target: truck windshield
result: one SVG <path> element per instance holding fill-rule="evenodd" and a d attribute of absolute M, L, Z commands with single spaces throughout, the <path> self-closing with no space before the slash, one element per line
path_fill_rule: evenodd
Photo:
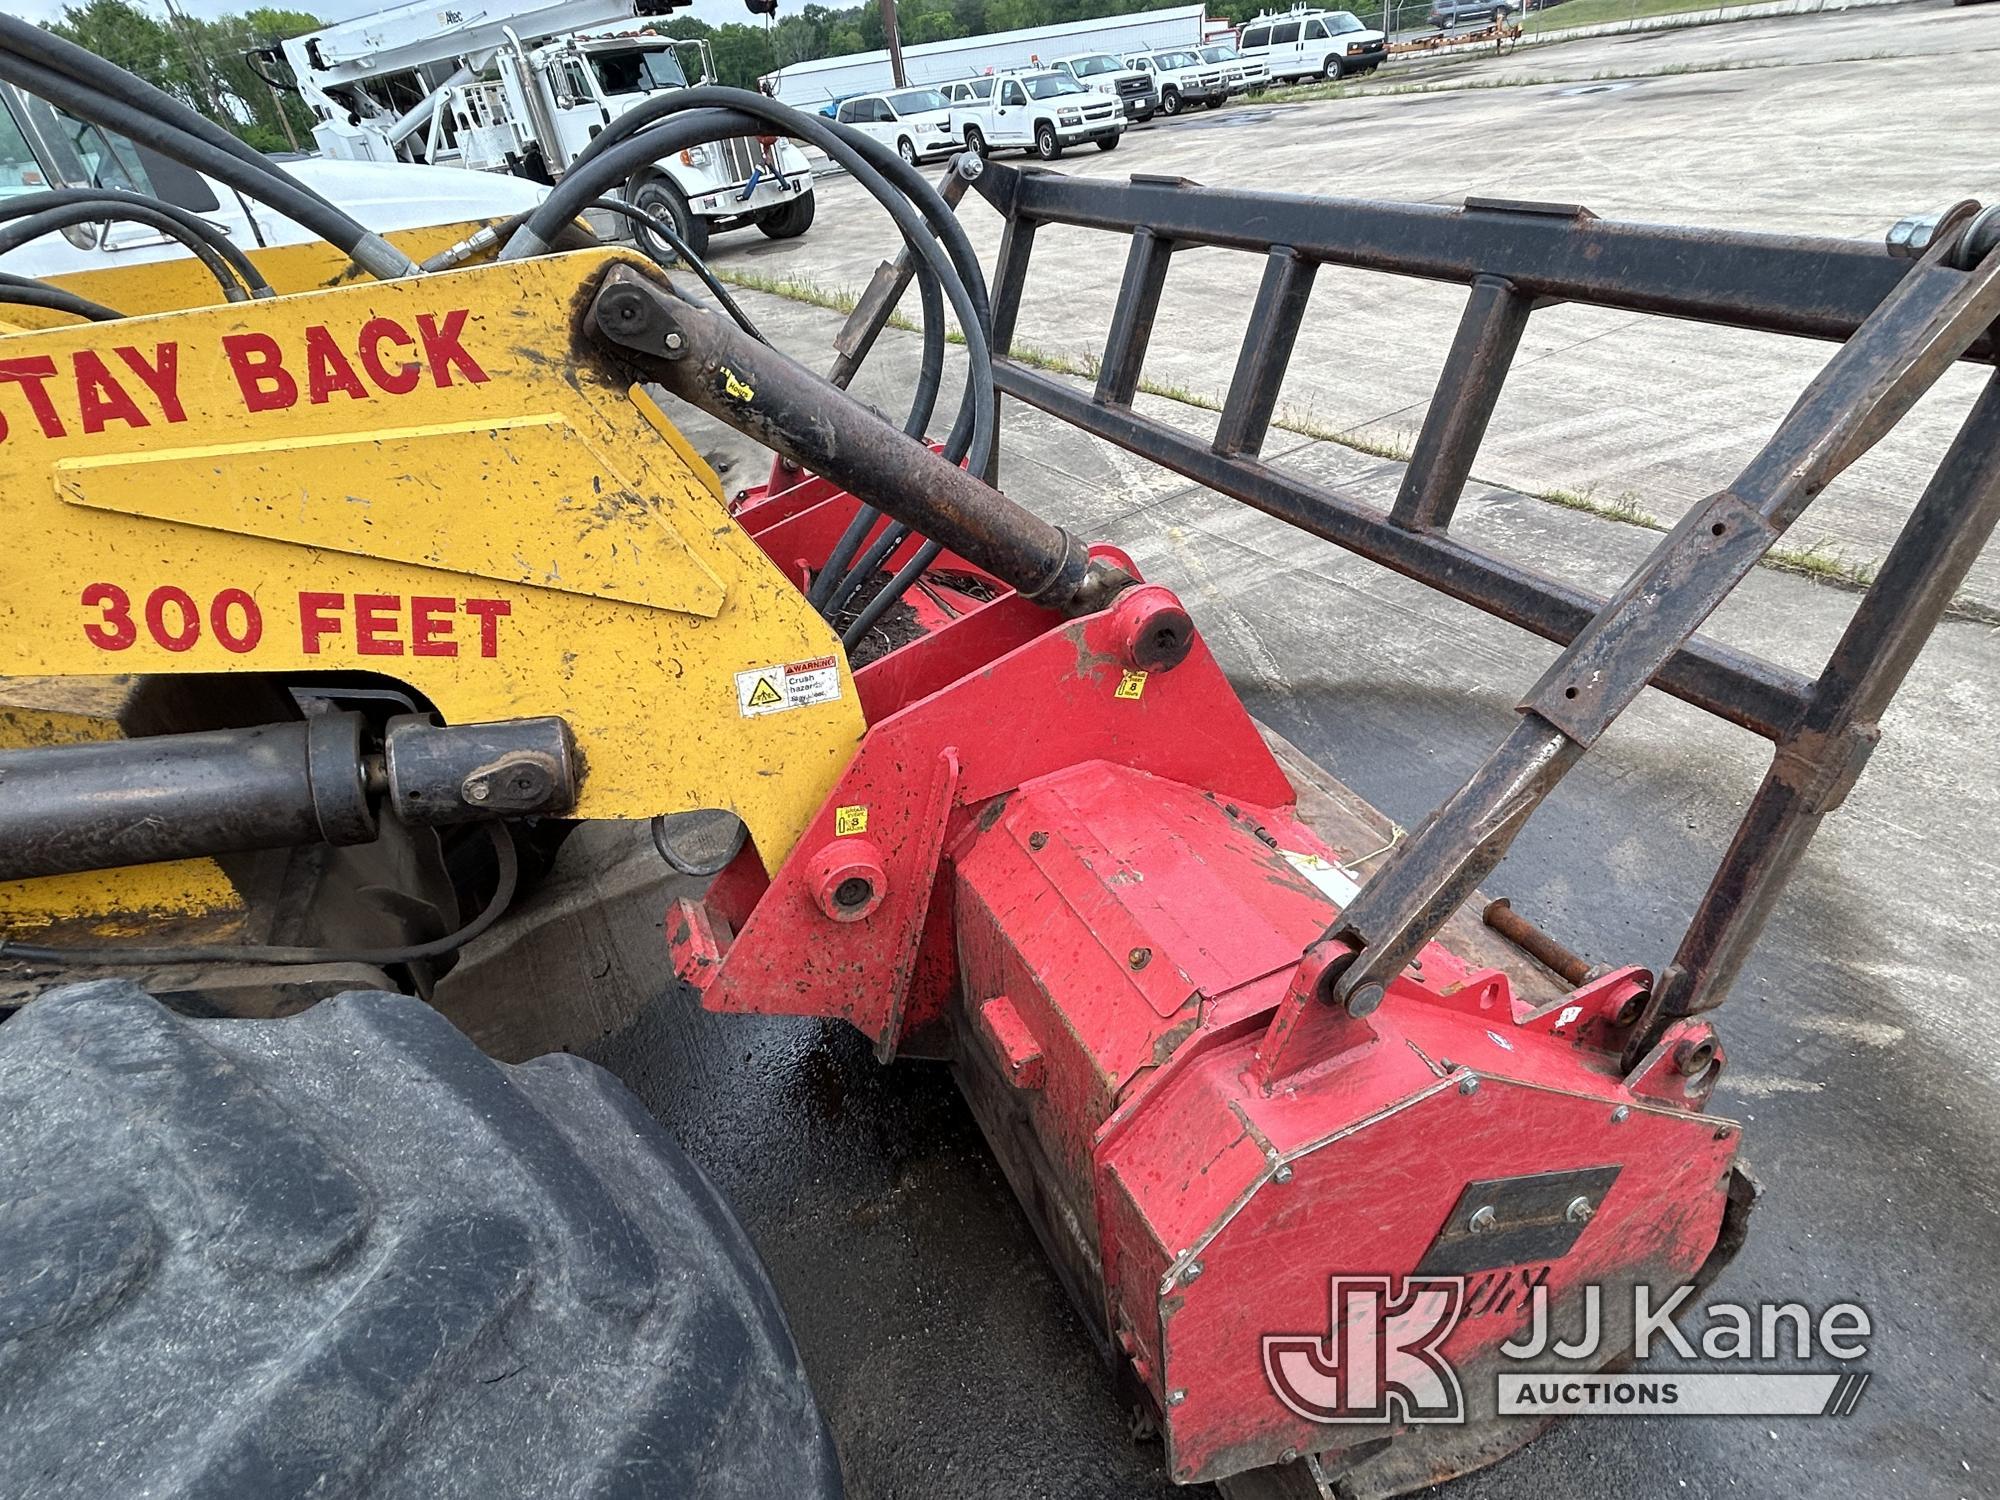
<path fill-rule="evenodd" d="M 1157 63 L 1163 69 L 1170 70 L 1198 66 L 1200 59 L 1190 51 L 1181 50 L 1153 54 Z"/>
<path fill-rule="evenodd" d="M 1330 31 L 1336 34 L 1359 31 L 1366 29 L 1361 21 L 1349 12 L 1333 12 L 1326 15 L 1324 19 Z"/>
<path fill-rule="evenodd" d="M 1117 59 L 1107 55 L 1098 54 L 1075 59 L 1070 62 L 1070 67 L 1076 76 L 1083 77 L 1122 71 L 1122 65 Z"/>
<path fill-rule="evenodd" d="M 686 76 L 673 50 L 661 48 L 636 48 L 622 51 L 592 52 L 588 58 L 601 88 L 607 94 L 641 93 L 688 86 Z"/>
<path fill-rule="evenodd" d="M 1036 99 L 1046 99 L 1060 96 L 1090 93 L 1086 87 L 1067 75 L 1059 73 L 1047 73 L 1024 79 L 1029 94 Z"/>
<path fill-rule="evenodd" d="M 1238 59 L 1238 54 L 1234 48 L 1226 45 L 1216 45 L 1203 48 L 1201 55 L 1208 62 L 1223 62 L 1234 61 Z"/>
<path fill-rule="evenodd" d="M 913 89 L 887 96 L 888 102 L 899 117 L 948 109 L 948 104 L 942 94 L 934 89 Z"/>

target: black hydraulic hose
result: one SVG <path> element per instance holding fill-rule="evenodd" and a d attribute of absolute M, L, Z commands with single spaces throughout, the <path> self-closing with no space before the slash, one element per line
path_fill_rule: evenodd
<path fill-rule="evenodd" d="M 0 223 L 51 209 L 76 204 L 104 205 L 103 219 L 126 217 L 120 210 L 135 205 L 151 214 L 166 215 L 191 234 L 198 235 L 225 261 L 253 296 L 275 296 L 266 278 L 245 253 L 225 232 L 186 209 L 122 188 L 62 188 L 30 193 L 0 201 Z"/>
<path fill-rule="evenodd" d="M 666 243 L 676 256 L 698 276 L 723 309 L 745 333 L 763 343 L 769 343 L 702 259 L 694 253 L 669 222 L 663 218 L 617 198 L 601 197 L 591 201 L 589 207 L 621 215 L 641 224 Z"/>
<path fill-rule="evenodd" d="M 825 564 L 813 581 L 807 595 L 808 602 L 823 614 L 829 613 L 828 601 L 836 585 L 843 580 L 858 548 L 880 517 L 880 513 L 865 502 L 858 506 L 856 513 L 837 541 Z"/>
<path fill-rule="evenodd" d="M 587 169 L 582 164 L 588 151 L 567 169 L 561 182 L 505 244 L 500 259 L 544 254 L 553 233 L 605 190 L 622 184 L 638 171 L 679 150 L 718 139 L 760 132 L 766 125 L 760 116 L 732 108 L 683 108 L 665 111 L 673 116 L 636 138 L 629 132 L 616 149 L 596 153 Z M 919 256 L 928 250 L 931 260 L 918 260 L 920 276 L 936 278 L 940 261 L 935 243 L 905 202 L 861 161 L 848 143 L 836 137 L 823 145 L 881 200 Z M 905 431 L 916 437 L 925 430 L 942 376 L 944 335 L 941 317 L 926 320 L 923 370 Z M 771 101 L 741 91 L 705 88 L 674 93 L 713 96 L 768 105 Z M 926 309 L 932 305 L 932 295 L 926 294 Z"/>
<path fill-rule="evenodd" d="M 843 648 L 851 653 L 881 617 L 935 561 L 942 551 L 941 543 L 927 540 L 915 556 L 906 564 L 845 630 L 842 637 Z"/>
<path fill-rule="evenodd" d="M 41 237 L 77 224 L 121 220 L 144 224 L 156 228 L 183 244 L 212 274 L 230 302 L 247 301 L 251 294 L 209 239 L 192 232 L 173 217 L 134 203 L 72 203 L 0 223 L 0 254 L 4 254 Z"/>
<path fill-rule="evenodd" d="M 880 536 L 861 556 L 831 590 L 822 613 L 830 617 L 839 611 L 861 587 L 909 537 L 912 528 L 899 522 L 889 525 Z"/>
<path fill-rule="evenodd" d="M 70 114 L 126 136 L 262 202 L 335 245 L 373 275 L 383 279 L 415 273 L 416 268 L 406 255 L 211 122 L 205 132 L 184 125 L 173 111 L 193 114 L 150 87 L 116 69 L 125 86 L 114 92 L 101 89 L 0 44 L 0 76 Z M 0 16 L 0 43 L 21 26 Z M 210 137 L 216 131 L 234 143 L 235 150 Z M 50 40 L 38 28 L 26 27 L 33 36 Z"/>
<path fill-rule="evenodd" d="M 282 168 L 222 126 L 121 67 L 56 34 L 16 18 L 0 15 L 0 51 L 17 51 L 29 60 L 93 89 L 147 110 L 165 122 L 243 161 L 248 166 L 290 182 L 300 190 L 325 203 L 323 195 L 290 177 Z"/>
<path fill-rule="evenodd" d="M 293 965 L 349 962 L 380 966 L 406 964 L 444 956 L 461 949 L 490 928 L 510 907 L 518 886 L 519 858 L 511 835 L 504 823 L 487 824 L 496 857 L 498 876 L 495 893 L 474 920 L 450 934 L 423 944 L 380 950 L 356 950 L 274 945 L 222 945 L 148 948 L 113 945 L 94 947 L 55 947 L 23 944 L 0 938 L 0 962 L 17 961 L 48 965 L 167 965 L 183 963 L 251 963 Z"/>
<path fill-rule="evenodd" d="M 911 248 L 920 273 L 927 265 L 939 273 L 967 339 L 973 373 L 944 456 L 957 463 L 975 449 L 974 473 L 989 471 L 993 421 L 989 340 L 990 316 L 983 276 L 962 224 L 927 179 L 891 149 L 853 130 L 798 111 L 756 93 L 705 85 L 654 98 L 617 117 L 593 139 L 504 254 L 534 253 L 534 237 L 545 241 L 550 227 L 573 210 L 565 194 L 577 194 L 601 176 L 618 182 L 638 166 L 667 154 L 665 142 L 642 157 L 634 142 L 641 133 L 670 127 L 653 123 L 687 112 L 726 111 L 758 120 L 764 132 L 784 134 L 814 144 L 843 166 L 884 205 Z M 928 232 L 911 221 L 913 205 Z"/>
<path fill-rule="evenodd" d="M 0 303 L 42 308 L 93 321 L 117 321 L 125 315 L 68 291 L 28 278 L 0 272 Z"/>

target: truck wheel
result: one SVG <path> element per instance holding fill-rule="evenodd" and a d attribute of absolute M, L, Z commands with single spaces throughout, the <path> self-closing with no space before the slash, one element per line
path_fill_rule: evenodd
<path fill-rule="evenodd" d="M 897 150 L 899 155 L 906 164 L 913 166 L 918 164 L 918 156 L 912 141 L 906 137 L 899 137 L 897 144 Z"/>
<path fill-rule="evenodd" d="M 636 207 L 669 222 L 692 254 L 698 258 L 706 255 L 710 237 L 708 221 L 694 215 L 678 185 L 665 173 L 657 169 L 647 169 L 628 179 L 625 199 Z M 659 259 L 669 261 L 678 260 L 678 254 L 641 223 L 633 221 L 634 234 L 642 249 Z"/>
<path fill-rule="evenodd" d="M 0 1026 L 0 1096 L 15 1102 L 0 1163 L 0 1405 L 8 1414 L 0 1493 L 50 1495 L 438 1496 L 458 1500 L 555 1493 L 743 1500 L 785 1493 L 832 1500 L 841 1493 L 837 1462 L 773 1291 L 753 1249 L 711 1186 L 622 1087 L 597 1067 L 563 1054 L 508 1068 L 486 1058 L 439 1014 L 409 996 L 349 992 L 285 1020 L 187 1020 L 124 981 L 97 981 L 50 992 Z"/>
<path fill-rule="evenodd" d="M 1180 112 L 1182 107 L 1181 95 L 1176 87 L 1169 86 L 1162 91 L 1161 106 L 1161 111 L 1169 117 L 1177 116 Z"/>
<path fill-rule="evenodd" d="M 1204 100 L 1205 106 L 1210 109 L 1215 109 L 1220 107 L 1227 102 L 1227 97 L 1218 98 L 1211 96 Z"/>
<path fill-rule="evenodd" d="M 987 144 L 982 132 L 975 126 L 967 125 L 964 134 L 964 148 L 976 158 L 983 160 L 988 154 Z"/>
<path fill-rule="evenodd" d="M 1064 153 L 1053 126 L 1045 122 L 1036 126 L 1035 137 L 1035 152 L 1039 159 L 1046 161 L 1058 160 Z"/>
<path fill-rule="evenodd" d="M 1118 146 L 1122 138 L 1122 133 L 1098 139 L 1095 144 L 1100 151 L 1107 152 L 1115 150 Z"/>
<path fill-rule="evenodd" d="M 1338 82 L 1344 77 L 1344 67 L 1341 59 L 1329 55 L 1324 61 L 1322 68 L 1322 77 L 1329 82 Z"/>
<path fill-rule="evenodd" d="M 764 235 L 775 240 L 791 239 L 804 234 L 814 221 L 816 211 L 815 194 L 809 190 L 789 202 L 766 212 L 757 219 L 757 226 Z"/>

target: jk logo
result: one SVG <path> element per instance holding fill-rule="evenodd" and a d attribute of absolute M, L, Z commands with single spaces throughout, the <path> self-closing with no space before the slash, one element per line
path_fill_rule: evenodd
<path fill-rule="evenodd" d="M 1464 1278 L 1406 1278 L 1398 1289 L 1389 1277 L 1333 1277 L 1330 1281 L 1330 1324 L 1326 1334 L 1267 1334 L 1262 1341 L 1264 1369 L 1274 1391 L 1289 1411 L 1318 1423 L 1459 1423 L 1465 1416 L 1459 1377 L 1438 1351 L 1462 1313 L 1465 1291 Z"/>

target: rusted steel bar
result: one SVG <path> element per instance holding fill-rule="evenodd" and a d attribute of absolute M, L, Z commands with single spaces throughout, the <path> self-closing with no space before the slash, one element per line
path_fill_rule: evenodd
<path fill-rule="evenodd" d="M 1513 910 L 1507 898 L 1490 901 L 1482 913 L 1482 922 L 1574 987 L 1581 986 L 1598 972 L 1598 968 L 1566 946 L 1544 929 Z"/>
<path fill-rule="evenodd" d="M 1682 1015 L 1699 1013 L 1720 1004 L 1763 929 L 1780 891 L 1824 818 L 1846 796 L 1878 739 L 1880 717 L 2000 520 L 2000 373 L 1994 374 L 1979 397 L 1836 647 L 1797 731 L 1783 741 L 1659 986 L 1642 1038 Z"/>
<path fill-rule="evenodd" d="M 589 314 L 599 333 L 637 366 L 639 378 L 651 380 L 1003 580 L 1027 598 L 1072 616 L 1096 611 L 1133 580 L 1121 570 L 1090 559 L 1084 546 L 1063 529 L 1046 522 L 847 397 L 829 399 L 823 379 L 627 265 L 607 272 Z"/>
<path fill-rule="evenodd" d="M 1808 502 L 1887 431 L 2000 314 L 2000 250 L 1968 274 L 1944 264 L 1953 246 L 1941 240 L 1839 351 L 1732 486 L 1687 513 L 1611 601 L 1548 669 L 1520 705 L 1522 721 L 1473 776 L 1373 877 L 1325 935 L 1357 951 L 1351 961 L 1327 969 L 1322 998 L 1359 1013 L 1379 1003 L 1385 986 L 1498 863 L 1527 819 L 1575 763 L 1775 542 Z"/>
<path fill-rule="evenodd" d="M 1526 327 L 1534 302 L 1497 276 L 1476 278 L 1391 512 L 1392 523 L 1410 530 L 1440 530 L 1448 527 Z"/>
<path fill-rule="evenodd" d="M 1110 405 L 1130 405 L 1136 393 L 1174 246 L 1142 225 L 1132 233 L 1126 269 L 1113 313 L 1096 386 L 1096 400 Z"/>
<path fill-rule="evenodd" d="M 995 360 L 995 384 L 1007 394 L 1262 511 L 1551 641 L 1568 644 L 1604 606 L 1606 600 L 1440 534 L 1411 532 L 1391 525 L 1382 511 L 1358 496 L 1241 458 L 1218 455 L 1205 442 L 1129 409 L 1100 406 L 1073 385 L 1008 361 Z M 1682 645 L 1653 679 L 1661 690 L 1774 741 L 1797 720 L 1811 687 L 1811 679 L 1698 635 Z"/>
<path fill-rule="evenodd" d="M 1288 246 L 1274 246 L 1270 251 L 1211 451 L 1224 456 L 1259 454 L 1266 437 L 1315 278 L 1316 264 L 1302 259 Z"/>
<path fill-rule="evenodd" d="M 836 356 L 827 379 L 835 386 L 846 389 L 882 332 L 915 275 L 915 257 L 907 244 L 893 260 L 881 263 L 834 340 Z M 955 156 L 948 165 L 939 193 L 946 206 L 957 208 L 980 164 L 971 158 L 971 174 L 960 166 L 967 159 Z"/>
<path fill-rule="evenodd" d="M 1865 241 L 1628 223 L 1600 219 L 1582 206 L 1470 199 L 1461 207 L 1208 188 L 1183 180 L 1148 177 L 1126 183 L 988 164 L 975 188 L 1016 224 L 1061 223 L 1125 233 L 1140 223 L 1178 244 L 1219 246 L 1265 253 L 1274 244 L 1290 245 L 1304 259 L 1468 285 L 1479 276 L 1498 276 L 1532 299 L 1557 299 L 1830 340 L 1848 338 L 1906 275 L 1910 266 Z M 2000 357 L 2000 345 L 1990 333 L 1974 341 L 1965 357 L 1987 363 Z"/>

